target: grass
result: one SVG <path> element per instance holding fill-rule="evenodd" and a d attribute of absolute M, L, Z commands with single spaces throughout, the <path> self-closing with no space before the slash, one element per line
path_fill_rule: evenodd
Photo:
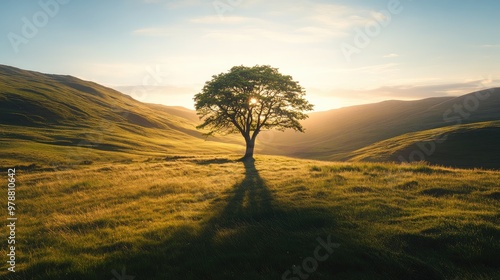
<path fill-rule="evenodd" d="M 2 264 L 0 275 L 1 279 L 113 279 L 113 271 L 121 273 L 123 268 L 137 279 L 282 279 L 282 274 L 296 266 L 301 267 L 304 260 L 313 256 L 319 238 L 341 244 L 324 261 L 320 261 L 308 279 L 500 279 L 500 226 L 499 222 L 500 172 L 480 170 L 463 170 L 429 166 L 422 163 L 403 165 L 384 163 L 332 163 L 260 155 L 255 162 L 240 162 L 236 157 L 174 155 L 167 157 L 132 158 L 128 163 L 98 162 L 86 165 L 75 165 L 65 170 L 40 170 L 18 171 L 16 199 L 19 219 L 16 238 L 18 242 L 16 273 L 7 273 L 7 264 Z M 290 275 L 287 279 L 299 279 L 297 275 Z M 8 253 L 3 245 L 1 255 Z"/>
<path fill-rule="evenodd" d="M 350 153 L 349 157 L 351 161 L 372 161 L 376 162 L 391 161 L 400 162 L 402 157 L 405 161 L 409 161 L 413 158 L 424 160 L 432 164 L 463 168 L 482 167 L 480 168 L 500 169 L 500 164 L 498 160 L 500 150 L 496 144 L 500 139 L 500 121 L 490 121 L 468 124 L 456 125 L 433 129 L 404 134 L 396 137 L 381 141 Z M 420 156 L 411 155 L 418 152 Z"/>

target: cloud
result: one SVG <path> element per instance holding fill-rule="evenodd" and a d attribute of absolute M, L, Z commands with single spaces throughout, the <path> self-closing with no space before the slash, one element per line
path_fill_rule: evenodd
<path fill-rule="evenodd" d="M 500 44 L 486 44 L 484 45 L 479 46 L 482 48 L 492 49 L 493 48 L 500 48 Z"/>
<path fill-rule="evenodd" d="M 148 27 L 134 30 L 132 34 L 147 36 L 171 36 L 174 29 L 179 36 L 197 36 L 197 37 L 247 42 L 247 41 L 265 39 L 271 41 L 290 43 L 319 43 L 350 36 L 353 27 L 362 26 L 376 18 L 385 16 L 377 12 L 349 7 L 335 4 L 313 3 L 306 1 L 300 1 L 291 5 L 287 2 L 280 1 L 276 2 L 269 2 L 250 3 L 244 2 L 233 11 L 225 13 L 222 18 L 214 12 L 214 14 L 189 18 L 185 18 L 180 22 L 166 26 Z M 258 13 L 259 17 L 252 17 L 235 14 L 246 6 L 244 10 L 247 13 Z M 192 0 L 191 3 L 198 3 L 200 0 Z"/>
<path fill-rule="evenodd" d="M 269 22 L 262 19 L 253 17 L 233 16 L 224 16 L 222 20 L 219 16 L 214 15 L 212 16 L 206 16 L 194 18 L 189 19 L 188 21 L 192 23 L 201 24 L 227 25 L 228 24 L 268 24 Z"/>
<path fill-rule="evenodd" d="M 167 7 L 172 8 L 190 7 L 202 5 L 204 4 L 204 2 L 200 0 L 183 0 L 173 1 L 169 0 L 168 2 L 167 0 Z"/>
<path fill-rule="evenodd" d="M 297 16 L 307 14 L 304 18 L 322 26 L 337 30 L 338 31 L 345 32 L 356 26 L 363 26 L 367 23 L 373 20 L 374 12 L 368 10 L 356 9 L 346 6 L 334 4 L 316 4 L 304 6 L 303 8 Z"/>
<path fill-rule="evenodd" d="M 137 35 L 146 36 L 157 37 L 170 36 L 177 33 L 179 30 L 176 29 L 171 27 L 150 27 L 148 28 L 144 28 L 138 29 L 133 31 L 132 34 Z"/>
<path fill-rule="evenodd" d="M 372 65 L 355 68 L 336 69 L 336 72 L 347 73 L 364 73 L 377 74 L 384 73 L 392 71 L 395 71 L 400 70 L 396 67 L 400 64 L 394 63 L 388 63 L 386 64 L 382 64 Z"/>
<path fill-rule="evenodd" d="M 202 0 L 151 0 L 141 0 L 145 3 L 150 4 L 165 4 L 167 8 L 171 8 L 172 9 L 197 6 L 204 4 Z"/>
<path fill-rule="evenodd" d="M 239 28 L 237 33 L 232 30 L 221 29 L 215 30 L 209 30 L 202 36 L 205 38 L 216 39 L 222 41 L 242 41 L 240 42 L 253 41 L 260 44 L 265 42 L 269 43 L 274 42 L 300 44 L 318 43 L 319 42 L 327 41 L 330 37 L 335 35 L 330 30 L 312 27 L 305 27 L 291 30 L 276 28 L 252 27 L 246 28 Z"/>
<path fill-rule="evenodd" d="M 394 53 L 389 54 L 382 56 L 385 58 L 395 58 L 400 56 L 401 55 Z"/>
<path fill-rule="evenodd" d="M 328 95 L 343 98 L 366 100 L 378 100 L 380 101 L 389 99 L 406 100 L 414 100 L 432 97 L 449 96 L 458 96 L 485 89 L 498 86 L 500 85 L 500 80 L 481 79 L 483 80 L 477 80 L 459 83 L 438 84 L 430 85 L 423 85 L 417 86 L 407 85 L 387 86 L 373 89 L 363 90 L 344 90 L 340 89 L 331 91 Z M 322 92 L 323 96 L 328 93 Z"/>

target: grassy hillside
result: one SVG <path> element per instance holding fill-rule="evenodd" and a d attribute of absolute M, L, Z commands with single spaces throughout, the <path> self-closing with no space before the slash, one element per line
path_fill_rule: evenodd
<path fill-rule="evenodd" d="M 195 127 L 199 121 L 194 111 L 183 108 L 141 103 L 110 88 L 69 76 L 51 75 L 0 65 L 0 166 L 31 166 L 35 164 L 46 167 L 62 167 L 74 164 L 87 164 L 100 161 L 123 161 L 148 156 L 168 156 L 188 154 L 243 153 L 242 140 L 238 135 L 205 138 Z M 353 152 L 369 145 L 408 133 L 453 125 L 496 120 L 500 120 L 500 89 L 486 90 L 487 95 L 475 93 L 455 98 L 451 97 L 433 98 L 416 101 L 387 101 L 375 104 L 356 106 L 324 112 L 312 113 L 310 118 L 303 123 L 306 130 L 305 134 L 290 132 L 264 132 L 257 138 L 257 153 L 279 154 L 307 158 L 334 160 L 347 160 L 353 156 Z M 457 166 L 465 166 L 463 162 L 450 163 L 454 158 L 453 150 L 441 149 L 440 159 L 435 163 Z M 476 135 L 464 142 L 468 146 L 487 136 Z M 490 153 L 482 160 L 476 152 L 476 162 L 491 162 Z M 482 144 L 490 143 L 493 150 L 496 142 L 494 137 Z M 459 142 L 447 141 L 448 145 L 456 142 L 456 149 L 460 149 Z M 372 157 L 366 156 L 366 160 L 375 160 L 377 156 Z M 466 155 L 462 159 L 467 160 L 471 157 Z M 364 158 L 355 153 L 357 159 Z"/>
<path fill-rule="evenodd" d="M 396 162 L 407 161 L 419 161 L 424 160 L 433 164 L 455 167 L 468 168 L 476 167 L 500 169 L 500 163 L 499 159 L 500 153 L 500 121 L 495 121 L 491 122 L 482 122 L 464 125 L 458 125 L 406 134 L 376 143 L 351 153 L 351 161 L 392 161 Z"/>
<path fill-rule="evenodd" d="M 259 155 L 255 162 L 240 162 L 242 147 L 238 137 L 211 138 L 208 142 L 196 128 L 197 120 L 192 111 L 183 108 L 141 103 L 114 90 L 69 76 L 48 75 L 0 65 L 0 169 L 16 167 L 16 273 L 8 273 L 6 261 L 0 265 L 0 279 L 128 279 L 125 274 L 140 279 L 478 279 L 500 279 L 500 226 L 499 221 L 500 171 L 464 170 L 430 166 L 420 163 L 399 165 L 390 163 L 337 163 Z M 436 153 L 457 153 L 469 147 L 469 154 L 459 154 L 468 162 L 478 155 L 468 143 L 488 152 L 492 163 L 497 152 L 499 122 L 473 123 L 498 116 L 498 89 L 462 122 L 471 124 L 426 130 L 444 125 L 438 117 L 445 109 L 467 99 L 436 98 L 412 102 L 391 101 L 312 114 L 305 138 L 294 138 L 287 134 L 263 134 L 257 147 L 280 152 L 296 151 L 294 155 L 325 158 L 343 156 L 363 160 L 380 160 L 407 151 L 444 133 L 448 133 L 448 139 Z M 420 132 L 388 140 L 350 155 L 349 151 L 372 141 L 414 130 Z M 7 256 L 7 246 L 0 246 L 0 254 Z M 0 203 L 7 205 L 7 196 L 1 196 Z"/>
<path fill-rule="evenodd" d="M 1 264 L 0 279 L 111 279 L 123 273 L 142 279 L 299 279 L 294 267 L 310 279 L 500 279 L 500 227 L 498 210 L 500 206 L 500 172 L 463 170 L 432 167 L 420 164 L 406 165 L 362 163 L 330 163 L 265 156 L 258 157 L 255 163 L 235 161 L 237 155 L 229 157 L 209 157 L 191 156 L 172 158 L 150 158 L 128 163 L 103 163 L 57 171 L 38 170 L 18 171 L 16 192 L 19 221 L 17 228 L 17 273 L 8 273 L 5 261 Z M 0 253 L 6 255 L 6 247 L 2 245 Z M 321 243 L 330 244 L 326 250 Z M 2 204 L 7 203 L 2 195 Z"/>
<path fill-rule="evenodd" d="M 37 164 L 45 166 L 88 163 L 96 161 L 125 160 L 139 156 L 191 153 L 205 154 L 239 152 L 242 148 L 237 138 L 224 138 L 224 144 L 214 142 L 223 142 L 218 138 L 210 138 L 208 142 L 199 130 L 195 129 L 197 122 L 181 108 L 141 103 L 124 94 L 91 82 L 85 81 L 69 76 L 51 75 L 28 71 L 6 66 L 0 66 L 0 166 Z"/>
<path fill-rule="evenodd" d="M 374 104 L 362 105 L 343 108 L 325 112 L 311 113 L 309 118 L 303 122 L 307 133 L 284 132 L 286 133 L 270 132 L 263 136 L 264 141 L 262 143 L 266 152 L 297 157 L 332 160 L 347 160 L 351 152 L 381 141 L 407 133 L 454 125 L 458 123 L 464 124 L 478 122 L 500 120 L 500 88 L 472 93 L 458 97 L 449 97 L 431 98 L 414 101 L 386 101 Z"/>

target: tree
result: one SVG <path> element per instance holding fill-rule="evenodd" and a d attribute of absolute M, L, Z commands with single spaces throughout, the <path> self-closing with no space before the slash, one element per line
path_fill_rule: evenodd
<path fill-rule="evenodd" d="M 196 128 L 200 129 L 209 128 L 208 136 L 217 133 L 226 134 L 239 133 L 244 137 L 246 144 L 246 151 L 243 158 L 253 158 L 256 137 L 262 130 L 276 129 L 282 131 L 289 128 L 296 131 L 305 132 L 299 121 L 309 117 L 303 112 L 312 110 L 314 106 L 304 99 L 305 91 L 291 76 L 280 74 L 277 69 L 266 65 L 262 66 L 257 65 L 253 67 L 235 66 L 227 72 L 212 76 L 212 80 L 206 82 L 201 92 L 195 95 L 194 99 L 196 111 L 203 123 Z"/>

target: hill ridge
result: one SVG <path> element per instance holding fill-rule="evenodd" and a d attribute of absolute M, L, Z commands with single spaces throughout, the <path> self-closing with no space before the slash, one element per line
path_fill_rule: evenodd
<path fill-rule="evenodd" d="M 456 97 L 434 97 L 413 101 L 391 101 L 341 108 L 323 112 L 311 113 L 309 118 L 302 123 L 307 132 L 303 134 L 290 132 L 280 133 L 268 132 L 262 144 L 269 148 L 263 150 L 273 153 L 295 157 L 328 160 L 345 160 L 349 158 L 349 153 L 382 140 L 413 132 L 454 125 L 459 121 L 463 123 L 470 123 L 500 120 L 500 88 L 491 88 Z M 486 92 L 490 93 L 488 100 L 478 100 L 479 104 L 475 111 L 468 112 L 467 118 L 459 118 L 454 111 L 454 106 L 463 106 L 464 102 L 470 102 L 478 92 Z M 455 117 L 449 121 L 442 115 L 451 110 L 450 117 Z M 471 104 L 465 104 L 471 109 Z"/>
<path fill-rule="evenodd" d="M 91 81 L 87 81 L 68 75 L 47 74 L 0 65 L 0 125 L 2 129 L 1 139 L 3 143 L 14 140 L 25 150 L 39 149 L 27 157 L 22 151 L 13 154 L 32 163 L 49 154 L 38 150 L 48 150 L 57 156 L 50 161 L 64 161 L 64 155 L 72 147 L 76 150 L 83 148 L 91 154 L 89 158 L 115 157 L 102 152 L 118 152 L 134 154 L 176 154 L 202 152 L 238 153 L 243 148 L 239 135 L 207 138 L 195 128 L 199 121 L 195 111 L 177 106 L 142 103 L 123 93 Z M 383 141 L 410 133 L 462 124 L 486 122 L 500 120 L 500 88 L 491 88 L 456 97 L 431 97 L 415 101 L 388 100 L 370 104 L 358 105 L 325 111 L 310 113 L 310 118 L 304 121 L 305 133 L 265 131 L 259 136 L 256 148 L 258 153 L 284 155 L 303 158 L 327 160 L 350 160 L 357 151 Z M 14 148 L 15 144 L 11 143 L 4 146 Z"/>

